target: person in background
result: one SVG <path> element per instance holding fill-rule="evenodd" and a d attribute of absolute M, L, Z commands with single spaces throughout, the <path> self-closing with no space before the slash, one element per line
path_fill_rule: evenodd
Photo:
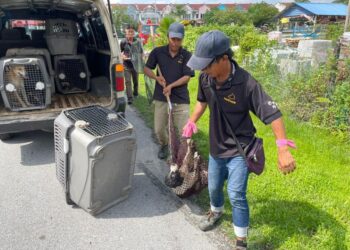
<path fill-rule="evenodd" d="M 227 180 L 227 190 L 232 208 L 233 229 L 236 236 L 236 250 L 242 250 L 247 248 L 247 240 L 249 221 L 249 209 L 246 195 L 249 171 L 246 160 L 240 153 L 232 134 L 232 130 L 244 150 L 248 149 L 255 136 L 256 131 L 249 112 L 254 113 L 265 125 L 270 124 L 276 139 L 279 169 L 284 174 L 292 172 L 296 166 L 295 161 L 288 148 L 295 147 L 294 143 L 287 139 L 281 112 L 275 102 L 266 93 L 261 86 L 248 72 L 241 68 L 233 58 L 233 53 L 230 47 L 230 40 L 225 34 L 219 31 L 210 31 L 199 37 L 196 44 L 195 53 L 188 62 L 188 66 L 193 69 L 202 71 L 199 77 L 199 82 L 197 102 L 193 113 L 183 130 L 185 137 L 190 137 L 197 131 L 196 124 L 208 106 L 210 110 L 209 133 L 209 143 L 210 149 L 208 173 L 208 188 L 210 200 L 210 209 L 199 225 L 200 229 L 204 231 L 211 230 L 223 214 L 224 208 L 224 194 L 223 189 L 225 180 Z"/>
<path fill-rule="evenodd" d="M 125 29 L 125 38 L 121 40 L 120 46 L 122 54 L 122 58 L 124 63 L 125 71 L 124 70 L 126 90 L 128 100 L 128 104 L 132 104 L 134 98 L 138 97 L 138 64 L 141 63 L 139 60 L 140 57 L 142 61 L 143 48 L 142 43 L 139 39 L 135 38 L 135 28 L 131 25 L 127 25 Z M 141 57 L 139 56 L 141 53 Z"/>
<path fill-rule="evenodd" d="M 157 157 L 161 159 L 166 159 L 168 155 L 168 105 L 166 96 L 169 96 L 172 104 L 175 129 L 176 128 L 179 132 L 187 122 L 189 115 L 189 108 L 190 100 L 187 85 L 191 77 L 194 76 L 194 72 L 186 65 L 192 54 L 183 48 L 182 49 L 182 44 L 185 32 L 182 24 L 175 22 L 170 25 L 168 32 L 168 45 L 155 48 L 150 54 L 144 69 L 144 73 L 149 77 L 156 80 L 156 84 L 153 96 L 155 106 L 154 121 L 154 126 L 155 134 L 160 145 L 160 149 Z M 158 66 L 161 72 L 157 71 L 157 75 L 152 71 Z"/>

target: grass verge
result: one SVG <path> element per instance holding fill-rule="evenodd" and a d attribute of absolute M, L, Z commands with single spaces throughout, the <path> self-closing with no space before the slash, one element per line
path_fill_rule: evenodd
<path fill-rule="evenodd" d="M 271 128 L 254 119 L 255 125 L 258 131 L 258 135 L 264 139 L 266 158 L 267 163 L 265 172 L 259 177 L 253 175 L 249 176 L 248 197 L 250 207 L 251 219 L 249 235 L 249 243 L 250 249 L 335 249 L 350 249 L 350 146 L 345 144 L 342 140 L 321 129 L 312 127 L 307 124 L 295 121 L 284 116 L 288 137 L 296 141 L 298 149 L 293 151 L 297 164 L 297 170 L 292 174 L 287 176 L 281 175 L 277 169 L 277 153 Z M 149 127 L 153 127 L 153 106 L 149 105 L 146 98 L 142 74 L 140 80 L 140 96 L 135 100 L 134 105 L 140 112 Z M 207 111 L 198 123 L 199 133 L 194 136 L 198 148 L 203 157 L 208 157 L 208 134 L 209 114 Z M 231 206 L 226 194 L 225 199 L 225 213 L 221 225 L 228 236 L 233 238 L 233 232 L 231 222 Z M 191 79 L 189 86 L 191 98 L 191 108 L 193 108 L 196 98 L 198 82 L 197 77 Z M 208 191 L 204 190 L 195 200 L 201 207 L 208 207 L 209 203 Z"/>

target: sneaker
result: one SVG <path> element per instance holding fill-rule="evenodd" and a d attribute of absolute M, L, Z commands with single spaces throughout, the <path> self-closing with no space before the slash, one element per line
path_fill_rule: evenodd
<path fill-rule="evenodd" d="M 161 146 L 161 147 L 158 153 L 158 158 L 163 160 L 167 158 L 168 156 L 168 145 L 165 145 Z"/>
<path fill-rule="evenodd" d="M 138 93 L 133 93 L 134 98 L 137 98 L 138 97 Z"/>
<path fill-rule="evenodd" d="M 200 221 L 199 228 L 203 231 L 208 231 L 214 228 L 215 226 L 215 225 L 222 215 L 222 212 L 214 212 L 210 210 L 209 210 L 204 218 Z"/>
<path fill-rule="evenodd" d="M 133 102 L 133 100 L 131 99 L 130 100 L 129 98 L 128 103 L 130 106 Z"/>
<path fill-rule="evenodd" d="M 247 249 L 247 245 L 246 241 L 238 240 L 236 240 L 236 243 L 235 250 L 245 250 Z"/>

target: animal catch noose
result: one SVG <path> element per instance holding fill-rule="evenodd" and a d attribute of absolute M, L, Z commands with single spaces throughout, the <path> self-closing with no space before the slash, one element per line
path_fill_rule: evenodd
<path fill-rule="evenodd" d="M 206 162 L 204 162 L 197 152 L 193 140 L 189 138 L 183 138 L 179 139 L 178 134 L 174 125 L 173 114 L 174 110 L 169 95 L 166 96 L 169 108 L 168 119 L 169 141 L 170 163 L 170 171 L 165 180 L 165 184 L 170 187 L 171 187 L 173 192 L 180 197 L 187 197 L 193 194 L 198 193 L 208 185 L 208 170 Z M 157 67 L 159 75 L 162 76 L 161 70 Z"/>

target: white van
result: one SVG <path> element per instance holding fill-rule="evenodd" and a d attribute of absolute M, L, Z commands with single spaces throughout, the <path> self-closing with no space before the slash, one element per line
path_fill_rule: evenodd
<path fill-rule="evenodd" d="M 54 120 L 62 109 L 73 108 L 98 104 L 123 113 L 126 107 L 124 86 L 123 68 L 117 36 L 110 19 L 110 14 L 103 0 L 10 0 L 0 0 L 0 139 L 4 140 L 9 138 L 12 134 L 26 131 L 39 130 L 52 131 Z"/>

